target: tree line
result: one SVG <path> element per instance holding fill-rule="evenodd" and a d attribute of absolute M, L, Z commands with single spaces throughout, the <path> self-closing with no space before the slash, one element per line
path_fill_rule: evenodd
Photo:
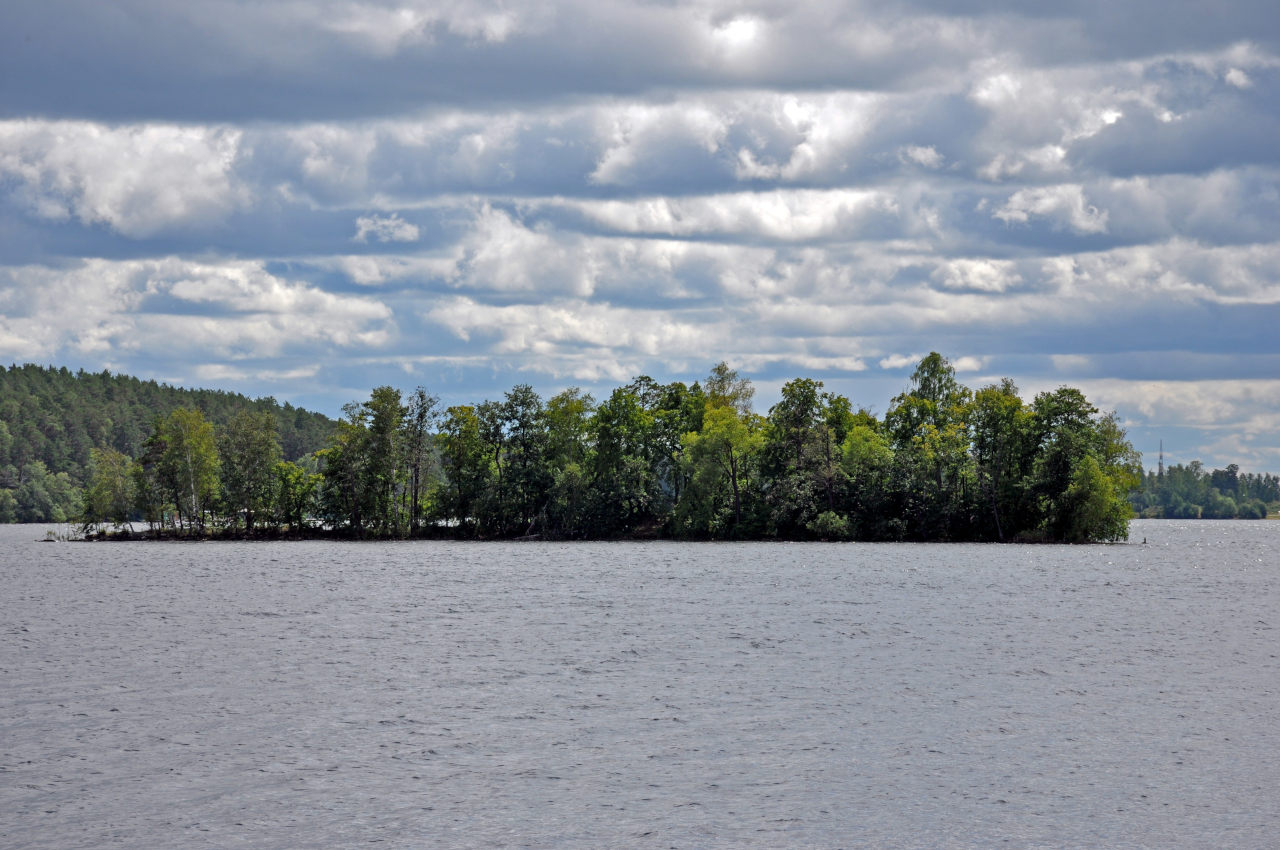
<path fill-rule="evenodd" d="M 1131 509 L 1128 497 L 1142 482 L 1140 459 L 1114 415 L 1099 412 L 1079 390 L 1067 386 L 1025 402 L 1010 379 L 974 391 L 961 384 L 947 359 L 933 352 L 918 363 L 907 389 L 893 399 L 882 419 L 808 377 L 788 381 L 767 414 L 754 412 L 752 382 L 722 362 L 693 385 L 639 377 L 599 400 L 573 387 L 544 400 L 529 385 L 518 385 L 496 400 L 446 407 L 421 387 L 407 396 L 391 386 L 377 387 L 367 401 L 348 404 L 325 446 L 301 462 L 283 461 L 274 417 L 244 411 L 217 429 L 198 410 L 180 407 L 158 421 L 135 458 L 110 448 L 92 451 L 92 472 L 82 499 L 88 526 L 118 525 L 136 517 L 169 534 L 329 533 L 364 539 L 430 535 L 469 538 L 605 538 L 1106 541 L 1126 539 Z"/>
<path fill-rule="evenodd" d="M 217 427 L 225 427 L 241 410 L 252 410 L 272 416 L 283 457 L 294 460 L 306 457 L 326 445 L 335 424 L 329 417 L 268 398 L 254 400 L 239 394 L 210 390 L 189 390 L 105 371 L 94 373 L 26 364 L 0 368 L 0 522 L 65 522 L 80 514 L 82 490 L 88 481 L 92 449 L 111 449 L 132 459 L 141 456 L 158 417 L 164 418 L 180 407 L 198 410 Z"/>
<path fill-rule="evenodd" d="M 1224 469 L 1206 470 L 1198 459 L 1186 465 L 1178 464 L 1165 469 L 1147 473 L 1142 486 L 1131 498 L 1134 509 L 1141 517 L 1180 519 L 1262 519 L 1267 517 L 1270 506 L 1280 503 L 1280 477 L 1272 474 L 1241 473 L 1237 464 L 1230 464 Z"/>

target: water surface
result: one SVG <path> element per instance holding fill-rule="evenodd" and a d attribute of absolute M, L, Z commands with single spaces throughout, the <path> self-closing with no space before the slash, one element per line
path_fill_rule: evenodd
<path fill-rule="evenodd" d="M 441 847 L 1268 847 L 1279 833 L 1280 671 L 1280 523 L 1135 521 L 1128 546 L 822 544 L 36 543 L 45 526 L 0 527 L 0 846 L 27 848 L 436 846 Z"/>

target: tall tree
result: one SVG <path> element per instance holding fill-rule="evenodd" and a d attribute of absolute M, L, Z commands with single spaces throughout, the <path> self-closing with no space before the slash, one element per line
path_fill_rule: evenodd
<path fill-rule="evenodd" d="M 406 410 L 404 443 L 409 475 L 408 506 L 410 535 L 416 534 L 420 526 L 423 510 L 422 502 L 426 483 L 426 476 L 433 454 L 433 435 L 438 417 L 438 397 L 428 394 L 420 385 L 410 396 Z"/>
<path fill-rule="evenodd" d="M 113 449 L 94 449 L 90 451 L 91 474 L 89 483 L 84 492 L 82 522 L 85 530 L 109 522 L 118 529 L 125 525 L 134 506 L 134 482 L 131 472 L 132 463 L 127 456 Z"/>
<path fill-rule="evenodd" d="M 693 486 L 688 487 L 682 497 L 683 510 L 690 530 L 698 534 L 725 532 L 730 536 L 741 535 L 745 532 L 744 513 L 744 492 L 750 467 L 762 443 L 762 431 L 758 417 L 741 415 L 733 406 L 708 404 L 701 431 L 685 434 L 684 454 L 693 471 Z M 727 523 L 719 517 L 719 504 L 727 494 L 733 518 Z"/>
<path fill-rule="evenodd" d="M 894 398 L 885 418 L 885 426 L 893 441 L 899 486 L 905 493 L 906 519 L 911 527 L 913 536 L 937 539 L 968 536 L 974 474 L 970 461 L 967 417 L 972 393 L 956 380 L 954 366 L 937 352 L 932 352 L 920 361 L 911 377 L 912 385 L 908 391 Z"/>
<path fill-rule="evenodd" d="M 542 401 L 528 384 L 520 384 L 507 393 L 501 407 L 501 418 L 505 441 L 508 498 L 503 506 L 507 520 L 502 524 L 525 535 L 532 532 L 545 507 L 552 478 L 545 462 L 547 438 Z"/>
<path fill-rule="evenodd" d="M 372 512 L 370 518 L 378 532 L 402 535 L 405 529 L 405 518 L 401 511 L 399 495 L 406 485 L 402 427 L 406 411 L 399 389 L 388 386 L 374 388 L 369 400 L 363 406 L 367 423 L 363 488 L 369 495 Z"/>
<path fill-rule="evenodd" d="M 340 420 L 330 438 L 329 445 L 317 453 L 323 478 L 319 501 L 324 518 L 335 527 L 345 526 L 356 537 L 363 537 L 367 526 L 376 512 L 370 489 L 366 486 L 371 477 L 368 468 L 370 458 L 369 445 L 368 412 L 363 405 L 350 403 L 344 406 L 344 418 Z"/>
<path fill-rule="evenodd" d="M 273 471 L 275 479 L 274 520 L 277 529 L 287 528 L 294 533 L 307 529 L 310 514 L 313 509 L 316 497 L 324 480 L 321 475 L 299 464 L 288 461 L 279 461 L 274 464 Z M 314 457 L 303 461 L 313 465 Z"/>
<path fill-rule="evenodd" d="M 614 390 L 610 397 L 597 408 L 592 423 L 595 447 L 593 458 L 591 482 L 596 496 L 596 525 L 601 532 L 608 533 L 627 530 L 637 523 L 650 518 L 654 499 L 655 483 L 651 476 L 652 467 L 647 456 L 652 418 L 643 407 L 640 397 L 625 386 Z"/>
<path fill-rule="evenodd" d="M 221 491 L 223 502 L 229 515 L 242 521 L 246 532 L 252 533 L 257 519 L 270 515 L 277 487 L 276 463 L 281 460 L 281 449 L 277 431 L 276 419 L 271 413 L 241 409 L 221 431 L 218 442 L 221 465 Z"/>
<path fill-rule="evenodd" d="M 219 490 L 219 460 L 213 425 L 197 410 L 179 407 L 163 420 L 160 427 L 163 444 L 159 467 L 161 479 L 178 514 L 179 523 L 203 532 L 206 526 L 207 513 L 212 509 Z"/>
<path fill-rule="evenodd" d="M 480 503 L 489 484 L 490 464 L 480 419 L 475 408 L 468 406 L 453 406 L 446 410 L 439 437 L 441 462 L 445 480 L 441 501 L 440 511 L 446 521 L 454 523 L 459 529 L 470 532 L 480 532 Z"/>
<path fill-rule="evenodd" d="M 752 402 L 755 392 L 752 382 L 729 367 L 725 362 L 721 361 L 713 367 L 702 389 L 710 406 L 717 407 L 727 406 L 732 408 L 741 416 L 749 415 L 752 411 Z"/>
<path fill-rule="evenodd" d="M 1003 540 L 1028 528 L 1034 521 L 1034 511 L 1026 504 L 1022 485 L 1031 457 L 1032 413 L 1022 401 L 1012 380 L 1004 379 L 1001 383 L 982 388 L 975 395 L 970 417 L 972 432 L 972 450 L 976 464 L 980 491 L 988 510 L 997 540 Z"/>

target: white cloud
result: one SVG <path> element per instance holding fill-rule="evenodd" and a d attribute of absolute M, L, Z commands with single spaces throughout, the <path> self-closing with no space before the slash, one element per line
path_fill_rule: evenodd
<path fill-rule="evenodd" d="M 1201 453 L 1213 457 L 1234 458 L 1248 469 L 1273 469 L 1280 460 L 1280 450 L 1272 438 L 1280 429 L 1280 379 L 1259 379 L 1137 381 L 1116 379 L 1097 379 L 1083 382 L 1082 387 L 1101 409 L 1117 409 L 1126 413 L 1133 424 L 1156 430 L 1163 428 L 1198 428 L 1207 433 L 1200 445 L 1189 447 L 1180 453 L 1194 457 Z"/>
<path fill-rule="evenodd" d="M 363 286 L 374 286 L 392 282 L 423 282 L 435 280 L 453 280 L 458 276 L 463 258 L 463 248 L 456 244 L 442 253 L 418 255 L 354 255 L 335 257 L 308 258 L 309 263 L 319 268 L 339 271 L 353 282 Z"/>
<path fill-rule="evenodd" d="M 389 216 L 380 216 L 376 215 L 359 217 L 356 221 L 357 229 L 352 241 L 366 243 L 371 235 L 377 241 L 382 243 L 393 242 L 414 242 L 419 240 L 420 234 L 418 226 L 405 221 L 397 213 Z"/>
<path fill-rule="evenodd" d="M 216 223 L 251 202 L 249 191 L 233 174 L 242 135 L 240 129 L 153 124 L 113 127 L 87 122 L 0 121 L 0 174 L 18 183 L 17 195 L 30 214 L 55 222 L 75 218 L 85 225 L 104 224 L 127 237 L 140 238 L 170 230 Z"/>
<path fill-rule="evenodd" d="M 807 190 L 776 190 L 771 192 L 706 195 L 695 197 L 653 197 L 622 201 L 581 201 L 566 205 L 581 211 L 597 223 L 622 233 L 644 233 L 674 236 L 760 237 L 771 240 L 790 241 L 839 238 L 846 239 L 857 238 L 865 226 L 898 218 L 896 199 L 885 191 L 840 189 L 827 191 Z"/>
<path fill-rule="evenodd" d="M 1076 300 L 1113 302 L 1118 306 L 1178 302 L 1229 305 L 1280 305 L 1280 281 L 1274 271 L 1280 261 L 1280 243 L 1236 246 L 1211 247 L 1183 240 L 1172 240 L 1161 244 L 1136 246 L 1048 259 L 1042 263 L 1042 274 L 1055 288 L 1055 294 Z"/>
<path fill-rule="evenodd" d="M 1108 213 L 1088 203 L 1082 187 L 1078 185 L 1059 185 L 1017 190 L 992 216 L 1008 223 L 1027 224 L 1033 218 L 1043 218 L 1049 220 L 1055 229 L 1067 228 L 1079 234 L 1106 233 Z"/>
<path fill-rule="evenodd" d="M 1005 260 L 987 259 L 957 259 L 940 263 L 930 277 L 948 289 L 967 290 L 995 293 L 1003 292 L 1023 282 L 1013 262 Z"/>
<path fill-rule="evenodd" d="M 202 381 L 224 382 L 229 381 L 283 382 L 295 381 L 315 377 L 321 368 L 317 363 L 306 367 L 282 370 L 262 369 L 249 369 L 226 363 L 208 363 L 196 365 L 193 370 L 194 377 Z"/>
<path fill-rule="evenodd" d="M 878 365 L 883 369 L 896 370 L 915 365 L 922 359 L 922 355 L 911 355 L 891 354 L 879 360 Z"/>
<path fill-rule="evenodd" d="M 303 18 L 304 22 L 344 36 L 357 46 L 379 57 L 389 57 L 403 50 L 431 43 L 438 31 L 451 33 L 478 42 L 501 45 L 527 25 L 527 16 L 509 5 L 468 0 L 445 3 L 399 0 L 393 7 L 370 3 L 351 3 L 335 4 L 322 15 Z"/>
<path fill-rule="evenodd" d="M 944 161 L 944 157 L 932 146 L 922 146 L 910 145 L 899 148 L 898 153 L 899 160 L 905 163 L 913 163 L 929 169 L 935 169 L 940 168 Z"/>
<path fill-rule="evenodd" d="M 260 262 L 246 261 L 209 263 L 169 258 L 157 260 L 86 260 L 66 269 L 32 265 L 4 270 L 0 290 L 6 316 L 0 320 L 0 333 L 8 342 L 2 354 L 22 359 L 43 359 L 64 348 L 105 356 L 120 350 L 146 350 L 179 359 L 198 353 L 216 352 L 226 356 L 274 356 L 287 349 L 310 345 L 379 346 L 391 338 L 391 312 L 385 305 L 370 299 L 331 294 L 305 283 L 286 280 L 266 272 Z M 200 313 L 171 310 L 164 299 L 173 299 L 205 309 Z"/>
<path fill-rule="evenodd" d="M 531 229 L 515 219 L 510 213 L 484 205 L 477 213 L 471 230 L 462 242 L 464 257 L 454 283 L 463 286 L 508 292 L 568 292 L 579 295 L 589 295 L 595 290 L 597 271 L 589 256 L 579 251 L 577 237 L 557 234 L 547 229 Z"/>
<path fill-rule="evenodd" d="M 674 319 L 667 311 L 634 309 L 576 300 L 534 304 L 489 305 L 461 296 L 442 301 L 424 314 L 424 318 L 443 327 L 465 342 L 477 337 L 495 339 L 487 351 L 499 357 L 517 355 L 530 358 L 543 371 L 580 377 L 604 377 L 621 382 L 633 374 L 625 364 L 645 358 L 711 357 L 723 337 L 706 324 Z"/>
<path fill-rule="evenodd" d="M 370 377 L 414 363 L 461 381 L 519 371 L 615 380 L 643 367 L 728 358 L 774 377 L 786 368 L 886 380 L 940 345 L 973 378 L 1004 363 L 987 345 L 1087 377 L 1128 370 L 1152 314 L 1187 339 L 1187 362 L 1209 374 L 1195 347 L 1239 351 L 1214 367 L 1229 376 L 1277 355 L 1264 332 L 1280 298 L 1273 96 L 1280 60 L 1253 13 L 1234 6 L 1205 30 L 1164 27 L 1113 35 L 1073 7 L 1045 16 L 842 4 L 577 2 L 523 7 L 499 0 L 326 0 L 265 4 L 194 0 L 134 17 L 139 37 L 81 42 L 84 56 L 59 55 L 25 78 L 8 115 L 77 115 L 0 121 L 0 250 L 17 268 L 0 268 L 0 353 L 15 359 L 103 361 L 198 349 L 186 372 L 213 381 L 293 381 L 300 359 L 327 364 L 331 348 Z M 1265 394 L 1233 408 L 1205 395 L 1205 405 L 1243 434 L 1280 405 Z M 83 0 L 85 30 L 115 13 Z M 40 54 L 11 38 L 23 67 L 37 67 Z M 1069 254 L 1077 235 L 1108 250 Z M 101 79 L 62 72 L 77 65 L 104 69 Z M 1143 367 L 1161 376 L 1173 369 L 1150 354 Z"/>

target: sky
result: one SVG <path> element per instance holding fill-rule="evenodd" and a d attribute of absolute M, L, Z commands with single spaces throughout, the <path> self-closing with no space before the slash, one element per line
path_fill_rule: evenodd
<path fill-rule="evenodd" d="M 601 396 L 638 375 L 693 382 L 722 360 L 753 380 L 764 413 L 787 379 L 810 376 L 881 416 L 922 355 L 939 350 L 973 389 L 1011 376 L 1026 398 L 1068 384 L 1117 414 L 1150 468 L 1163 440 L 1165 461 L 1280 472 L 1280 22 L 1273 1 L 1065 0 L 1051 4 L 973 0 L 855 3 L 579 0 L 535 4 L 481 0 L 47 0 L 0 4 L 0 360 L 116 372 L 279 399 L 334 415 L 378 386 L 424 387 L 448 404 L 475 403 L 527 382 L 545 397 L 575 385 Z"/>

